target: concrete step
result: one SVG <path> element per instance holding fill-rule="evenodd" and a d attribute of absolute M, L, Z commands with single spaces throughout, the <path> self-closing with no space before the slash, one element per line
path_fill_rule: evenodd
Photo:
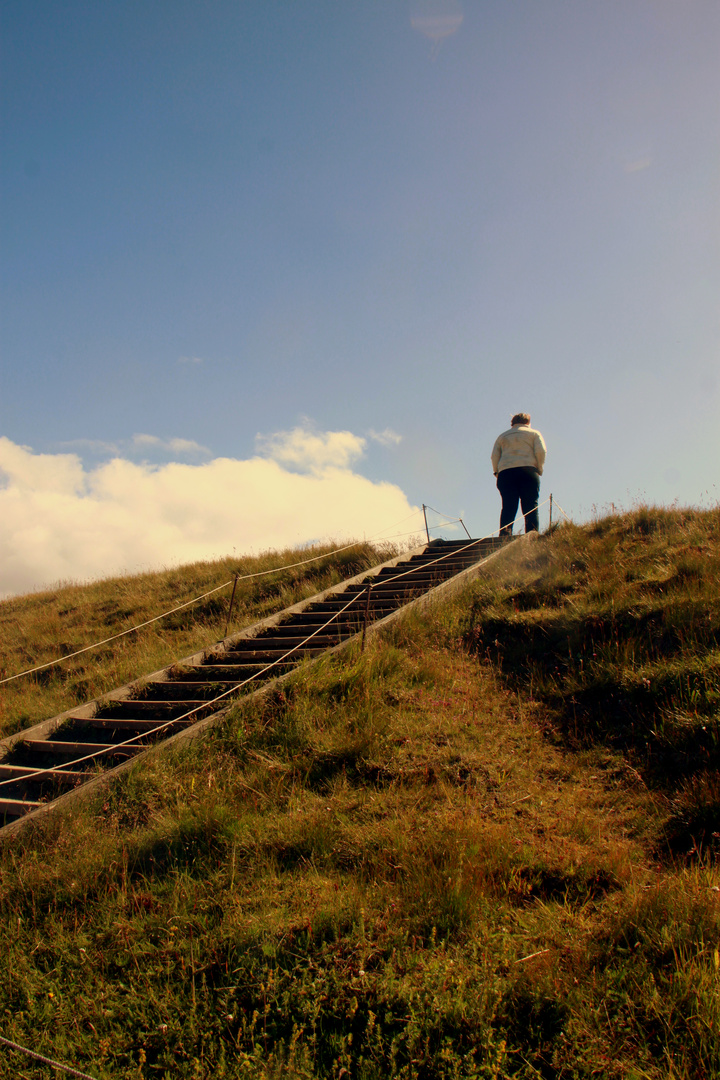
<path fill-rule="evenodd" d="M 78 757 L 92 754 L 94 756 L 119 754 L 117 755 L 133 756 L 143 751 L 147 746 L 135 745 L 120 747 L 113 743 L 73 742 L 62 740 L 25 740 L 19 744 L 19 749 L 32 753 L 55 755 L 67 754 Z"/>
<path fill-rule="evenodd" d="M 323 611 L 314 608 L 296 614 L 285 622 L 277 625 L 277 632 L 293 631 L 297 628 L 305 629 L 308 624 L 314 624 L 318 629 L 326 625 L 329 632 L 336 627 L 340 627 L 346 630 L 356 625 L 361 625 L 364 617 L 365 605 L 362 605 L 334 617 L 338 609 Z M 388 605 L 389 610 L 392 610 L 392 605 Z"/>
<path fill-rule="evenodd" d="M 287 633 L 283 635 L 265 635 L 261 637 L 234 642 L 231 649 L 215 655 L 215 659 L 224 661 L 229 658 L 241 661 L 249 653 L 263 652 L 267 651 L 280 652 L 294 649 L 298 646 L 308 645 L 313 648 L 324 648 L 333 647 L 343 637 L 349 637 L 349 634 L 323 634 L 319 633 L 311 638 L 303 626 L 296 634 Z"/>
<path fill-rule="evenodd" d="M 188 726 L 196 721 L 199 717 L 199 715 L 184 719 L 174 719 L 165 715 L 158 715 L 154 717 L 133 717 L 110 719 L 92 718 L 81 721 L 83 727 L 93 731 L 116 731 L 126 734 L 151 732 L 163 726 L 172 724 L 178 729 L 184 726 Z M 76 736 L 82 733 L 81 728 L 72 732 Z"/>
<path fill-rule="evenodd" d="M 244 665 L 251 661 L 257 667 L 261 667 L 272 662 L 286 658 L 292 667 L 300 656 L 305 657 L 309 655 L 320 655 L 326 650 L 327 646 L 316 646 L 313 640 L 305 646 L 296 647 L 291 646 L 274 649 L 268 648 L 261 650 L 243 650 L 236 653 L 225 653 L 221 657 L 217 657 L 209 667 L 220 672 L 226 671 L 232 666 L 234 661 L 239 665 Z"/>
<path fill-rule="evenodd" d="M 197 681 L 199 676 L 207 676 L 207 683 L 218 683 L 232 681 L 237 685 L 241 685 L 247 679 L 257 675 L 265 670 L 267 665 L 264 663 L 246 662 L 234 664 L 206 663 L 193 670 L 192 674 L 187 677 Z M 289 662 L 276 665 L 273 669 L 273 675 L 286 671 L 293 667 L 294 663 Z M 178 676 L 178 683 L 183 682 L 183 676 Z"/>
<path fill-rule="evenodd" d="M 163 715 L 164 719 L 170 719 L 173 715 L 180 715 L 187 710 L 205 704 L 202 700 L 191 699 L 186 698 L 181 699 L 165 700 L 126 699 L 111 706 L 99 708 L 96 713 L 94 719 L 106 721 L 111 723 L 127 717 L 131 718 L 151 712 Z M 71 716 L 68 718 L 79 723 L 84 723 L 82 717 Z"/>
<path fill-rule="evenodd" d="M 18 800 L 7 798 L 0 798 L 0 817 L 12 817 L 16 818 L 24 816 L 43 805 L 41 802 L 28 800 Z"/>
<path fill-rule="evenodd" d="M 348 619 L 363 616 L 366 606 L 365 596 L 363 594 L 362 600 L 346 609 L 347 600 L 335 599 L 325 601 L 308 609 L 299 615 L 301 619 L 306 615 L 331 615 L 339 611 Z M 398 604 L 394 600 L 385 598 L 376 592 L 371 592 L 370 609 L 381 617 L 383 612 L 388 614 L 397 609 Z"/>
<path fill-rule="evenodd" d="M 28 782 L 34 781 L 39 783 L 48 780 L 64 785 L 73 786 L 77 783 L 82 782 L 92 777 L 94 773 L 86 771 L 58 768 L 52 768 L 46 769 L 28 766 L 16 766 L 1 764 L 0 769 L 0 779 L 7 780 L 16 779 Z"/>
<path fill-rule="evenodd" d="M 286 621 L 252 638 L 242 639 L 248 641 L 267 641 L 280 638 L 293 637 L 306 633 L 306 627 L 309 622 L 314 623 L 319 636 L 337 637 L 341 633 L 348 635 L 348 628 L 356 623 L 364 615 L 364 604 L 361 610 L 354 610 L 340 613 L 336 611 L 328 612 L 313 612 L 308 616 L 304 613 Z"/>
<path fill-rule="evenodd" d="M 190 702 L 194 705 L 210 700 L 238 685 L 241 680 L 236 679 L 220 683 L 216 683 L 209 680 L 197 681 L 179 679 L 174 681 L 159 681 L 147 684 L 142 690 L 144 697 L 136 699 L 137 704 L 146 703 L 151 706 L 156 700 L 172 702 L 182 701 L 183 705 Z M 153 698 L 151 694 L 158 694 L 157 699 Z"/>

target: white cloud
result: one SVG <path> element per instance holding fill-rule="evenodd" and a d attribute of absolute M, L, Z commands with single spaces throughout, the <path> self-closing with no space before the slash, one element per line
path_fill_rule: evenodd
<path fill-rule="evenodd" d="M 105 441 L 85 438 L 80 438 L 62 442 L 55 444 L 67 450 L 76 450 L 80 453 L 85 452 L 100 456 L 111 456 L 120 453 L 120 448 L 118 444 Z"/>
<path fill-rule="evenodd" d="M 156 466 L 118 458 L 87 468 L 76 454 L 40 454 L 0 437 L 0 595 L 19 593 L 63 580 L 81 580 L 245 552 L 285 547 L 324 537 L 340 540 L 375 536 L 416 511 L 396 484 L 371 482 L 351 468 L 364 449 L 365 441 L 349 432 L 317 432 L 299 428 L 262 439 L 263 455 L 246 460 L 219 458 L 200 464 L 172 462 Z"/>
<path fill-rule="evenodd" d="M 133 448 L 146 449 L 152 449 L 160 451 L 169 451 L 173 453 L 185 455 L 209 454 L 210 450 L 194 441 L 176 437 L 164 440 L 156 436 L 145 434 L 134 434 L 131 443 Z"/>
<path fill-rule="evenodd" d="M 49 492 L 74 496 L 84 492 L 85 479 L 80 458 L 75 454 L 34 454 L 31 448 L 14 444 L 5 437 L 0 437 L 0 473 L 5 491 L 30 492 Z"/>
<path fill-rule="evenodd" d="M 134 434 L 131 441 L 133 445 L 143 448 L 152 446 L 152 448 L 161 444 L 161 440 L 159 437 L 147 434 Z"/>
<path fill-rule="evenodd" d="M 626 162 L 624 168 L 627 173 L 631 173 L 645 170 L 652 165 L 652 157 L 648 156 L 645 157 Z"/>
<path fill-rule="evenodd" d="M 269 457 L 285 466 L 289 466 L 303 472 L 322 473 L 332 469 L 346 469 L 363 454 L 366 446 L 366 440 L 347 431 L 331 432 L 315 432 L 307 427 L 299 426 L 289 432 L 282 432 L 267 436 L 258 435 L 255 442 L 259 452 L 265 457 Z"/>
<path fill-rule="evenodd" d="M 157 436 L 143 433 L 136 433 L 128 440 L 120 440 L 116 442 L 80 438 L 56 444 L 63 449 L 90 454 L 94 456 L 107 458 L 126 454 L 133 455 L 135 451 L 145 452 L 154 451 L 158 454 L 206 455 L 210 453 L 209 449 L 194 441 L 178 437 L 163 439 Z"/>
<path fill-rule="evenodd" d="M 194 441 L 176 437 L 167 440 L 166 445 L 173 453 L 190 454 L 210 454 L 209 449 Z"/>
<path fill-rule="evenodd" d="M 386 447 L 398 445 L 402 440 L 402 436 L 390 428 L 386 428 L 381 432 L 377 432 L 372 429 L 368 432 L 370 438 L 375 441 Z"/>
<path fill-rule="evenodd" d="M 177 359 L 179 363 L 188 364 L 200 364 L 204 363 L 204 359 L 199 357 L 185 356 L 181 356 Z"/>

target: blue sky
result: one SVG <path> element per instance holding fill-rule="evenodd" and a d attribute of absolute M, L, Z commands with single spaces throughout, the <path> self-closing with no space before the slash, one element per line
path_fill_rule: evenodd
<path fill-rule="evenodd" d="M 213 4 L 6 0 L 2 12 L 2 270 L 4 289 L 0 391 L 0 472 L 5 475 L 2 553 L 16 569 L 0 591 L 186 557 L 180 538 L 192 529 L 194 491 L 202 492 L 209 520 L 207 477 L 221 459 L 237 463 L 226 490 L 211 488 L 218 507 L 241 500 L 242 528 L 229 519 L 202 543 L 220 555 L 231 537 L 250 550 L 364 528 L 369 535 L 425 502 L 467 522 L 474 536 L 496 529 L 500 504 L 488 461 L 493 440 L 515 410 L 529 410 L 549 445 L 543 487 L 578 521 L 613 503 L 717 504 L 720 451 L 720 7 L 715 0 L 284 0 L 214 0 Z M 172 465 L 184 468 L 186 502 L 164 510 L 154 546 L 128 528 L 125 542 L 98 560 L 72 529 L 79 510 L 101 535 L 139 510 L 105 484 L 109 462 L 132 478 L 163 483 Z M 291 515 L 287 477 L 316 481 L 312 522 Z M 278 469 L 278 490 L 264 480 L 251 496 L 236 477 L 251 464 Z M 340 522 L 335 483 L 340 472 L 363 514 Z M 60 530 L 72 555 L 57 563 L 47 547 Z"/>

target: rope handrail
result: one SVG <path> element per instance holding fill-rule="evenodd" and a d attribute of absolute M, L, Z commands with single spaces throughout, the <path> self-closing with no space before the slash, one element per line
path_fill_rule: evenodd
<path fill-rule="evenodd" d="M 564 510 L 555 499 L 553 505 L 559 509 L 560 511 L 567 520 L 572 523 L 572 520 L 568 514 Z"/>
<path fill-rule="evenodd" d="M 235 576 L 221 585 L 139 624 L 101 640 L 94 642 L 75 651 L 7 677 L 0 679 L 0 687 L 22 677 L 33 674 L 65 662 L 87 652 L 140 630 L 196 603 L 240 581 L 246 581 L 306 565 L 378 539 L 386 532 L 420 513 L 418 510 L 371 537 L 369 541 L 357 541 L 311 558 L 263 571 Z M 406 533 L 386 538 L 391 539 L 412 534 Z"/>
<path fill-rule="evenodd" d="M 269 670 L 281 663 L 319 634 L 363 596 L 361 591 L 353 597 L 324 623 L 291 649 L 241 682 L 221 694 L 182 714 L 152 729 L 153 734 L 158 733 L 231 695 Z M 100 756 L 97 752 L 63 763 L 63 768 L 69 768 Z M 136 742 L 148 733 L 143 732 L 114 745 L 115 750 Z M 443 561 L 458 551 L 451 551 L 423 565 L 423 569 Z M 416 572 L 419 567 L 415 567 L 410 570 L 395 576 L 393 580 L 397 580 Z M 8 784 L 17 782 L 15 777 L 0 781 L 0 788 Z M 36 778 L 54 770 L 50 768 L 33 775 Z M 463 551 L 481 542 L 477 540 L 459 550 Z M 488 539 L 490 535 L 481 539 Z M 368 587 L 372 589 L 372 584 Z"/>
<path fill-rule="evenodd" d="M 467 544 L 460 548 L 455 548 L 441 556 L 423 564 L 424 570 L 449 558 L 454 557 L 480 544 L 484 541 L 494 537 L 496 533 L 491 533 L 479 538 L 472 540 Z M 394 576 L 392 580 L 399 580 L 416 572 L 419 567 L 414 567 L 403 573 Z M 372 583 L 369 588 L 372 589 Z"/>
<path fill-rule="evenodd" d="M 423 565 L 423 569 L 462 553 L 473 547 L 478 545 L 484 541 L 495 537 L 500 531 L 496 530 L 480 538 L 472 540 L 460 548 L 456 548 L 437 558 Z M 415 571 L 416 567 L 407 571 L 403 574 L 396 575 L 395 580 L 407 576 Z M 538 509 L 550 502 L 550 497 L 538 505 Z"/>
<path fill-rule="evenodd" d="M 155 617 L 102 640 L 93 643 L 75 651 L 53 660 L 18 673 L 0 680 L 0 686 L 10 682 L 23 676 L 39 672 L 62 662 L 66 661 L 100 646 L 116 640 L 131 633 L 135 632 L 195 603 L 225 588 L 232 583 L 232 579 L 216 588 L 171 609 Z"/>
<path fill-rule="evenodd" d="M 236 692 L 273 668 L 282 663 L 324 630 L 355 603 L 363 597 L 363 590 L 353 597 L 324 623 L 295 646 L 239 683 L 235 684 L 223 693 L 152 729 L 152 735 L 156 734 L 190 717 Z M 460 548 L 456 548 L 422 565 L 423 570 L 464 552 L 495 536 L 494 532 L 472 541 Z M 106 752 L 101 751 L 63 763 L 62 768 L 67 769 L 94 759 Z M 114 745 L 113 749 L 117 750 L 135 743 L 149 733 L 142 732 Z M 393 581 L 400 580 L 417 572 L 419 567 L 415 566 L 404 572 L 393 576 Z M 12 777 L 0 781 L 0 789 L 8 784 L 16 783 L 17 779 Z M 53 771 L 52 767 L 33 775 L 35 779 Z M 374 583 L 368 584 L 368 592 L 372 591 Z"/>
<path fill-rule="evenodd" d="M 81 1080 L 97 1080 L 95 1078 L 70 1066 L 65 1065 L 57 1061 L 29 1049 L 15 1042 L 0 1036 L 0 1043 L 1 1043 L 15 1050 L 19 1051 L 40 1062 L 61 1070 Z"/>
<path fill-rule="evenodd" d="M 366 540 L 354 542 L 310 558 L 270 569 L 249 574 L 237 575 L 215 588 L 197 596 L 160 614 L 106 638 L 92 643 L 77 650 L 9 676 L 0 679 L 0 687 L 18 679 L 50 668 L 145 628 L 218 592 L 240 581 L 246 581 L 306 565 L 381 538 L 390 529 L 420 514 L 422 510 L 418 510 Z M 429 527 L 433 530 L 459 522 L 463 523 L 461 518 L 446 521 Z M 411 535 L 411 533 L 398 533 L 385 539 L 394 539 Z M 555 503 L 566 518 L 571 520 L 559 504 Z M 548 503 L 550 499 L 545 499 L 536 509 L 540 508 Z M 428 505 L 427 508 L 442 516 L 446 516 Z M 486 535 L 485 539 L 495 536 L 494 532 Z"/>
<path fill-rule="evenodd" d="M 179 722 L 186 719 L 231 695 L 284 661 L 324 630 L 358 600 L 361 593 L 352 596 L 350 600 L 323 624 L 292 648 L 239 683 L 215 697 L 204 702 L 183 714 L 153 728 L 150 733 L 154 735 Z M 100 751 L 63 763 L 61 768 L 66 769 L 96 758 L 106 752 Z M 142 732 L 112 746 L 116 750 L 131 745 L 149 733 Z M 56 770 L 55 766 L 33 774 L 34 780 Z M 8 784 L 17 783 L 17 778 L 11 777 L 0 781 L 0 788 Z"/>
<path fill-rule="evenodd" d="M 552 492 L 549 497 L 537 504 L 537 506 L 526 512 L 521 512 L 523 520 L 533 513 L 536 512 L 546 505 L 550 504 L 553 506 L 557 506 L 566 517 L 571 520 L 565 512 L 554 499 Z M 501 530 L 497 530 L 490 535 L 500 534 Z"/>
<path fill-rule="evenodd" d="M 437 524 L 428 526 L 430 531 L 441 528 L 446 526 L 455 524 L 462 521 L 461 517 L 444 521 Z M 429 510 L 433 508 L 428 507 Z"/>
<path fill-rule="evenodd" d="M 425 504 L 426 508 L 432 511 L 437 514 L 441 517 L 448 517 L 448 515 L 442 512 L 438 511 L 433 507 L 428 504 Z M 458 518 L 453 520 L 453 522 L 461 520 L 462 519 Z M 445 523 L 449 524 L 450 522 Z M 433 526 L 436 527 L 438 526 Z"/>

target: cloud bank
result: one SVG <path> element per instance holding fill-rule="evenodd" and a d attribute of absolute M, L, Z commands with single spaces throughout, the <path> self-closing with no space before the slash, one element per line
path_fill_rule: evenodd
<path fill-rule="evenodd" d="M 76 451 L 104 457 L 118 457 L 142 454 L 142 457 L 173 454 L 186 457 L 210 456 L 210 451 L 205 447 L 192 440 L 180 438 L 163 439 L 154 435 L 139 433 L 134 435 L 129 439 L 112 443 L 104 441 L 81 438 L 59 444 L 63 451 L 72 453 Z"/>
<path fill-rule="evenodd" d="M 220 457 L 200 464 L 172 462 L 160 465 L 132 462 L 119 456 L 88 469 L 76 453 L 37 454 L 0 436 L 0 597 L 20 593 L 62 581 L 82 580 L 205 559 L 286 547 L 318 539 L 369 538 L 389 529 L 418 511 L 397 485 L 367 480 L 355 468 L 365 449 L 365 440 L 348 432 L 318 432 L 303 427 L 258 439 L 258 453 L 247 461 Z M 177 440 L 179 450 L 187 441 Z"/>

